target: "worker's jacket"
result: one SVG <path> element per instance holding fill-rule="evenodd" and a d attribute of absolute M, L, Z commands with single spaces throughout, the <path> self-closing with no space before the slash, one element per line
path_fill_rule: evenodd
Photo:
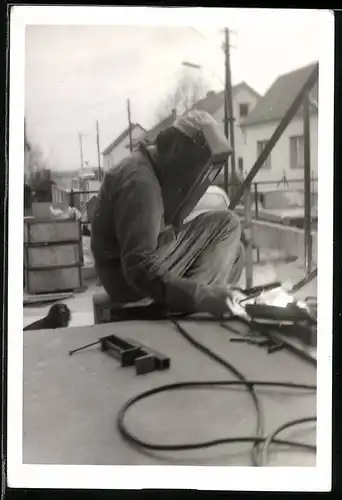
<path fill-rule="evenodd" d="M 107 173 L 101 187 L 92 222 L 91 248 L 99 274 L 108 278 L 106 289 L 115 300 L 126 300 L 125 293 L 120 296 L 120 287 L 124 289 L 122 277 L 130 288 L 137 292 L 137 297 L 147 297 L 172 309 L 193 310 L 195 305 L 194 300 L 197 284 L 190 279 L 179 277 L 161 272 L 156 263 L 156 254 L 158 247 L 158 237 L 164 228 L 163 215 L 164 210 L 161 188 L 152 166 L 147 157 L 138 151 L 124 159 Z"/>

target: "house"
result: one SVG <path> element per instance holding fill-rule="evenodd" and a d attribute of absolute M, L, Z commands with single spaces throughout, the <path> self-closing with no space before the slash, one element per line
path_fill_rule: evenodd
<path fill-rule="evenodd" d="M 260 95 L 245 82 L 241 82 L 233 87 L 233 106 L 235 121 L 235 144 L 236 156 L 241 164 L 242 156 L 243 140 L 239 126 L 240 120 L 246 116 L 254 107 L 260 98 Z M 172 113 L 147 131 L 137 124 L 133 125 L 132 130 L 133 144 L 134 149 L 141 140 L 148 143 L 153 143 L 160 132 L 171 126 L 177 118 L 177 113 L 175 108 Z M 204 110 L 210 113 L 224 127 L 225 96 L 224 91 L 215 93 L 212 91 L 207 93 L 206 97 L 196 102 L 192 109 Z M 129 151 L 129 139 L 128 128 L 103 151 L 104 167 L 105 170 L 118 163 Z"/>
<path fill-rule="evenodd" d="M 93 179 L 89 178 L 90 179 L 80 179 L 80 181 L 73 181 L 72 189 L 75 190 L 79 190 L 88 191 L 91 193 L 98 192 L 101 185 L 101 181 L 97 179 Z"/>
<path fill-rule="evenodd" d="M 146 132 L 139 140 L 143 140 L 145 142 L 150 143 L 154 143 L 159 133 L 169 127 L 173 124 L 177 117 L 177 114 L 176 109 L 173 109 L 170 115 L 165 118 L 159 122 L 153 127 Z M 136 140 L 134 145 L 135 145 L 139 142 L 137 141 Z"/>
<path fill-rule="evenodd" d="M 261 98 L 259 94 L 245 82 L 242 82 L 232 87 L 233 107 L 234 128 L 235 150 L 236 165 L 238 170 L 243 172 L 244 168 L 243 162 L 244 138 L 240 128 L 241 121 L 247 117 L 253 110 Z M 224 127 L 225 109 L 225 92 L 223 91 L 217 92 L 211 91 L 207 93 L 206 97 L 196 102 L 192 109 L 204 110 L 211 114 L 215 118 L 218 123 L 222 123 L 222 127 Z"/>
<path fill-rule="evenodd" d="M 249 114 L 260 98 L 259 94 L 244 81 L 232 87 L 233 99 L 233 111 L 235 119 L 235 145 L 236 157 L 241 165 L 242 160 L 243 138 L 239 125 L 241 120 Z M 211 114 L 224 128 L 225 104 L 225 91 L 218 92 L 210 91 L 204 98 L 196 102 L 191 109 L 194 110 L 204 110 Z M 174 109 L 171 114 L 148 131 L 140 138 L 148 142 L 154 142 L 159 132 L 165 129 L 173 124 L 177 117 L 177 111 Z"/>
<path fill-rule="evenodd" d="M 267 142 L 270 138 L 296 96 L 314 69 L 315 64 L 311 64 L 278 77 L 250 113 L 240 124 L 244 142 L 243 157 L 245 172 L 250 170 Z M 304 150 L 303 127 L 303 115 L 301 109 L 290 123 L 282 135 L 255 179 L 257 181 L 284 181 L 304 178 Z M 312 178 L 317 178 L 318 146 L 318 84 L 316 84 L 310 94 L 310 126 L 311 148 L 311 162 Z M 297 184 L 303 188 L 303 181 Z M 274 189 L 277 185 L 273 184 L 270 188 Z M 294 187 L 294 183 L 289 185 Z"/>
<path fill-rule="evenodd" d="M 101 181 L 97 179 L 85 176 L 78 179 L 73 179 L 71 189 L 76 192 L 73 197 L 76 206 L 83 212 L 85 209 L 85 205 L 99 190 L 101 185 Z"/>
<path fill-rule="evenodd" d="M 128 126 L 114 141 L 110 143 L 108 147 L 102 152 L 103 158 L 103 162 L 104 170 L 106 171 L 110 168 L 118 164 L 123 158 L 129 154 L 130 138 L 130 129 Z M 133 142 L 140 138 L 146 131 L 140 124 L 135 123 L 131 125 L 132 142 Z"/>

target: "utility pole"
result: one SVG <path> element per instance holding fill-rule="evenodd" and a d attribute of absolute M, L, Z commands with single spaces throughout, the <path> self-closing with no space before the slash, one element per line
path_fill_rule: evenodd
<path fill-rule="evenodd" d="M 228 34 L 228 30 L 226 28 L 225 33 L 225 41 L 223 45 L 223 49 L 225 53 L 225 73 L 226 79 L 225 77 L 224 102 L 224 131 L 225 135 L 229 140 L 229 125 L 228 104 L 227 81 L 227 56 L 229 40 Z M 226 160 L 224 171 L 224 182 L 225 190 L 228 196 L 229 176 L 229 170 L 228 159 Z"/>
<path fill-rule="evenodd" d="M 303 122 L 304 156 L 304 227 L 305 249 L 305 266 L 307 274 L 311 272 L 312 256 L 312 245 L 311 222 L 311 169 L 310 146 L 311 141 L 310 132 L 310 109 L 309 92 L 306 92 L 303 103 Z"/>
<path fill-rule="evenodd" d="M 235 149 L 234 118 L 232 88 L 231 74 L 230 53 L 230 46 L 229 29 L 225 27 L 225 41 L 224 45 L 225 59 L 225 134 L 230 140 L 230 144 L 232 149 L 231 158 L 231 180 L 233 184 L 233 193 L 235 190 L 236 175 L 235 162 Z M 226 168 L 225 174 L 225 178 L 226 186 L 227 188 L 228 182 L 228 168 Z"/>
<path fill-rule="evenodd" d="M 83 161 L 83 155 L 82 138 L 82 133 L 77 134 L 79 135 L 79 142 L 80 150 L 81 166 L 81 172 L 83 173 L 84 166 Z"/>
<path fill-rule="evenodd" d="M 102 180 L 101 167 L 101 159 L 100 152 L 99 133 L 99 123 L 97 119 L 96 124 L 96 128 L 97 146 L 98 166 L 98 170 L 99 180 L 100 182 Z"/>
<path fill-rule="evenodd" d="M 130 105 L 130 101 L 131 100 L 127 99 L 127 110 L 128 116 L 129 132 L 130 148 L 130 152 L 134 151 L 133 150 L 132 135 L 132 131 L 131 114 Z"/>

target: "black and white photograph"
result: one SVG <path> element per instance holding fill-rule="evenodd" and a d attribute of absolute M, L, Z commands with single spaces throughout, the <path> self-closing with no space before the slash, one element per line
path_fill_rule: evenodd
<path fill-rule="evenodd" d="M 249 491 L 329 491 L 331 487 L 331 385 L 332 308 L 334 16 L 329 10 L 204 8 L 13 6 L 10 13 L 8 306 L 8 485 L 13 488 L 139 489 L 144 488 Z"/>

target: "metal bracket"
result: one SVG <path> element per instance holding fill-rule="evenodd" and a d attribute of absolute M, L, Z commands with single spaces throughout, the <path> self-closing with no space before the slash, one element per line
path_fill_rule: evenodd
<path fill-rule="evenodd" d="M 155 371 L 159 371 L 167 369 L 170 367 L 170 358 L 159 353 L 146 346 L 139 343 L 134 340 L 128 339 L 123 339 L 115 335 L 110 335 L 105 337 L 100 337 L 98 341 L 89 344 L 69 352 L 69 356 L 78 351 L 99 343 L 102 351 L 105 352 L 120 362 L 121 366 L 124 367 L 135 366 L 137 376 Z"/>

